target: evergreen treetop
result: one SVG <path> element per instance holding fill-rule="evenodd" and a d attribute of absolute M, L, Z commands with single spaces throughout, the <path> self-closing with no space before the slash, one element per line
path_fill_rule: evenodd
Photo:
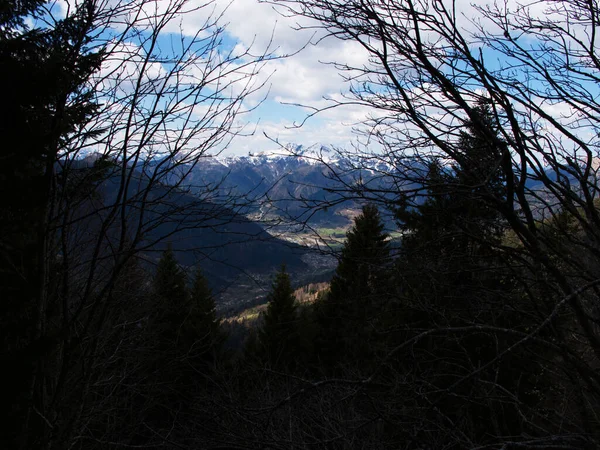
<path fill-rule="evenodd" d="M 268 306 L 263 318 L 263 323 L 259 333 L 259 340 L 262 347 L 272 362 L 276 363 L 281 362 L 289 356 L 289 353 L 292 349 L 296 335 L 297 320 L 296 307 L 297 309 L 296 300 L 289 276 L 283 264 L 281 268 L 277 274 L 267 298 Z"/>
<path fill-rule="evenodd" d="M 370 338 L 373 317 L 386 301 L 388 285 L 387 279 L 390 259 L 388 242 L 378 209 L 373 205 L 365 205 L 360 215 L 356 217 L 354 225 L 348 233 L 336 272 L 331 282 L 328 294 L 322 296 L 317 302 L 315 311 L 319 328 L 317 347 L 322 361 L 329 365 L 357 358 L 366 361 L 371 351 Z"/>
<path fill-rule="evenodd" d="M 388 236 L 384 231 L 384 227 L 377 207 L 373 205 L 365 205 L 360 215 L 355 218 L 355 223 L 347 235 L 347 239 L 342 250 L 340 260 L 335 275 L 332 280 L 329 298 L 335 301 L 350 297 L 360 297 L 365 301 L 379 290 L 385 266 L 389 259 L 389 246 L 387 240 Z"/>
<path fill-rule="evenodd" d="M 191 290 L 190 294 L 191 298 L 191 305 L 198 313 L 204 317 L 207 323 L 218 323 L 216 312 L 216 306 L 212 291 L 208 284 L 208 281 L 202 272 L 201 268 L 198 266 L 195 271 Z"/>
<path fill-rule="evenodd" d="M 211 349 L 218 352 L 223 341 L 224 337 L 221 327 L 221 322 L 217 316 L 215 300 L 206 278 L 203 274 L 201 268 L 198 266 L 195 271 L 189 299 L 189 312 L 184 325 L 186 336 L 194 350 L 193 354 L 209 354 Z"/>
<path fill-rule="evenodd" d="M 158 263 L 154 284 L 155 292 L 159 298 L 166 301 L 170 304 L 182 306 L 186 303 L 187 292 L 186 287 L 186 277 L 185 273 L 179 265 L 176 259 L 171 246 L 169 245 L 162 255 Z"/>
<path fill-rule="evenodd" d="M 409 233 L 404 237 L 403 244 L 404 249 L 412 248 L 430 252 L 435 248 L 440 249 L 452 257 L 467 255 L 475 251 L 480 251 L 481 247 L 477 242 L 498 243 L 503 231 L 497 204 L 506 198 L 505 179 L 502 170 L 503 154 L 498 126 L 493 120 L 489 105 L 482 99 L 473 109 L 474 119 L 468 119 L 456 145 L 455 162 L 448 167 L 438 160 L 434 160 L 429 163 L 427 181 L 427 198 L 417 209 L 403 203 L 396 213 L 398 218 Z"/>

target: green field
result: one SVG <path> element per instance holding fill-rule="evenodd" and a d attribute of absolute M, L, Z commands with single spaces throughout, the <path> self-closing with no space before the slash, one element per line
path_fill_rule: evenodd
<path fill-rule="evenodd" d="M 324 239 L 333 239 L 340 240 L 338 239 L 345 240 L 348 228 L 315 228 L 316 233 Z"/>

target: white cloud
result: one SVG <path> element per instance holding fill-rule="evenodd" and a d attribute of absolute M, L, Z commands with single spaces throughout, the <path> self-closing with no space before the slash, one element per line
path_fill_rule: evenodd
<path fill-rule="evenodd" d="M 233 140 L 227 153 L 242 155 L 251 152 L 277 149 L 278 145 L 300 144 L 306 147 L 314 145 L 325 145 L 340 148 L 350 149 L 352 144 L 357 138 L 354 131 L 358 122 L 364 120 L 371 111 L 367 108 L 357 105 L 342 105 L 335 108 L 327 110 L 313 117 L 309 118 L 302 124 L 286 118 L 286 113 L 281 113 L 282 119 L 265 120 L 259 121 L 254 127 L 250 125 L 245 128 L 246 134 Z M 321 100 L 316 106 L 325 105 L 325 101 Z M 254 131 L 251 136 L 246 135 L 249 131 Z M 302 116 L 295 111 L 295 116 Z"/>
<path fill-rule="evenodd" d="M 190 0 L 164 28 L 165 32 L 191 37 L 218 18 L 220 25 L 226 25 L 225 47 L 229 46 L 235 55 L 250 54 L 234 61 L 228 68 L 237 70 L 228 74 L 216 71 L 221 86 L 227 85 L 226 94 L 235 97 L 248 89 L 240 78 L 240 68 L 254 56 L 269 53 L 277 58 L 263 64 L 254 76 L 254 87 L 265 84 L 265 88 L 252 93 L 245 98 L 243 110 L 256 107 L 263 99 L 268 90 L 271 99 L 291 103 L 322 106 L 324 97 L 334 97 L 347 88 L 335 67 L 324 63 L 341 59 L 346 62 L 360 66 L 367 62 L 367 55 L 358 44 L 349 41 L 344 42 L 333 39 L 324 39 L 316 46 L 309 44 L 322 36 L 310 30 L 298 30 L 299 25 L 315 24 L 303 18 L 284 16 L 271 5 L 254 0 L 216 0 L 210 3 L 203 0 Z M 285 127 L 292 125 L 291 116 L 298 117 L 298 113 L 289 107 L 276 109 L 283 114 L 281 121 L 269 122 L 260 119 L 262 114 L 271 115 L 270 111 L 261 111 L 260 106 L 253 116 L 255 124 L 250 123 L 246 128 L 251 130 L 256 125 L 255 138 L 246 137 L 241 147 L 272 146 L 262 135 L 263 131 L 279 136 L 289 142 L 302 143 L 306 141 L 342 145 L 352 139 L 351 127 L 337 122 L 342 117 L 331 111 L 326 113 L 318 126 L 316 118 L 301 129 Z M 127 42 L 120 45 L 103 67 L 101 77 L 112 72 L 112 79 L 104 83 L 118 84 L 121 90 L 133 90 L 143 52 L 138 43 Z M 146 1 L 136 0 L 127 4 L 134 5 L 118 22 L 117 29 L 136 15 L 138 29 L 156 25 L 156 19 L 178 1 Z M 152 63 L 145 80 L 164 78 L 166 68 L 159 63 Z M 205 65 L 190 67 L 186 74 L 190 79 L 203 80 Z M 78 0 L 59 0 L 59 5 L 64 16 L 68 8 L 72 11 Z M 107 0 L 107 5 L 114 6 L 123 3 L 118 0 Z M 246 73 L 252 73 L 254 67 L 250 66 L 244 69 Z M 216 81 L 208 84 L 208 88 L 215 89 Z M 201 37 L 207 36 L 210 30 L 203 30 Z M 353 122 L 357 113 L 348 114 Z M 252 120 L 243 116 L 239 121 Z"/>
<path fill-rule="evenodd" d="M 234 61 L 229 67 L 239 71 L 221 75 L 220 82 L 228 85 L 227 92 L 234 96 L 244 92 L 244 83 L 234 81 L 240 77 L 240 69 L 251 59 L 249 55 L 259 55 L 266 52 L 281 58 L 265 62 L 254 75 L 254 86 L 270 87 L 270 99 L 282 103 L 307 105 L 316 108 L 324 108 L 331 104 L 325 98 L 340 101 L 348 88 L 334 65 L 328 63 L 334 61 L 354 67 L 361 67 L 369 63 L 367 52 L 356 42 L 328 38 L 320 40 L 318 45 L 309 45 L 323 36 L 323 32 L 297 28 L 315 24 L 304 18 L 284 16 L 270 4 L 252 0 L 190 0 L 173 20 L 167 24 L 164 31 L 194 36 L 200 30 L 204 30 L 202 36 L 208 36 L 210 28 L 205 27 L 218 17 L 221 25 L 227 25 L 222 49 L 232 50 L 234 55 L 249 54 Z M 259 107 L 251 116 L 243 117 L 239 121 L 250 120 L 246 130 L 257 128 L 253 136 L 235 140 L 232 147 L 233 152 L 256 151 L 273 147 L 273 143 L 264 138 L 263 131 L 283 141 L 305 144 L 319 143 L 346 146 L 353 140 L 352 127 L 374 112 L 365 107 L 356 105 L 327 109 L 300 128 L 290 128 L 300 115 L 292 106 L 274 108 L 272 100 L 258 107 L 267 90 L 260 90 L 245 97 L 243 109 Z M 444 0 L 450 11 L 454 5 L 458 28 L 468 32 L 476 32 L 478 22 L 471 20 L 480 13 L 467 2 L 455 2 Z M 535 2 L 526 6 L 519 6 L 516 0 L 509 0 L 499 6 L 512 12 L 524 7 L 533 17 L 552 17 L 554 13 L 548 10 L 553 3 L 549 1 Z M 176 0 L 145 1 L 137 0 L 141 5 L 142 18 L 149 23 L 156 17 L 156 13 L 164 13 Z M 117 70 L 133 78 L 136 72 L 128 60 Z M 149 78 L 159 78 L 165 68 L 157 64 L 151 68 Z M 197 66 L 187 74 L 200 80 L 203 67 Z M 498 30 L 488 19 L 482 19 L 481 24 L 487 31 Z M 245 73 L 251 73 L 256 66 L 244 67 Z M 585 24 L 580 24 L 579 34 L 586 32 Z M 434 40 L 434 31 L 430 29 L 428 36 Z M 60 0 L 63 7 L 70 2 Z M 429 14 L 440 14 L 432 9 Z M 105 0 L 112 4 L 118 0 Z M 302 109 L 307 115 L 311 110 Z"/>

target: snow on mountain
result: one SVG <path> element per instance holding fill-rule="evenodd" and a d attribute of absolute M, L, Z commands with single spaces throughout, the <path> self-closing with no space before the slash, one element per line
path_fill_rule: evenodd
<path fill-rule="evenodd" d="M 314 145 L 306 147 L 299 144 L 292 144 L 272 151 L 251 152 L 247 155 L 237 156 L 215 157 L 215 163 L 218 162 L 227 167 L 243 165 L 259 166 L 264 164 L 278 166 L 282 169 L 287 168 L 292 170 L 299 165 L 304 165 L 329 167 L 344 170 L 357 170 L 370 171 L 372 175 L 379 173 L 393 172 L 395 167 L 379 155 L 352 154 L 351 152 L 341 152 L 324 145 Z"/>
<path fill-rule="evenodd" d="M 336 152 L 325 146 L 319 146 L 318 149 L 313 146 L 305 148 L 301 145 L 292 145 L 275 150 L 256 152 L 250 152 L 248 155 L 219 157 L 214 158 L 226 166 L 242 163 L 247 164 L 258 165 L 268 163 L 286 162 L 293 161 L 314 165 L 318 165 L 324 162 L 329 163 L 335 160 Z"/>

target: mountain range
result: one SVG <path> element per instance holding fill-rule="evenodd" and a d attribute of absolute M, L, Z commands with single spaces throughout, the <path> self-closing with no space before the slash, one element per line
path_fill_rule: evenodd
<path fill-rule="evenodd" d="M 311 229 L 326 228 L 340 230 L 349 227 L 361 206 L 361 187 L 369 187 L 369 195 L 380 195 L 379 200 L 393 200 L 406 189 L 420 190 L 423 186 L 403 180 L 404 174 L 380 160 L 342 158 L 324 147 L 316 153 L 297 146 L 287 154 L 261 153 L 225 158 L 201 157 L 195 165 L 175 164 L 163 183 L 153 183 L 147 199 L 145 223 L 150 224 L 143 234 L 147 260 L 155 262 L 166 245 L 171 245 L 180 263 L 189 268 L 200 265 L 214 286 L 230 306 L 241 298 L 259 297 L 269 283 L 269 276 L 284 263 L 298 282 L 322 281 L 335 266 L 335 257 L 322 257 L 305 247 L 273 237 L 279 235 L 292 235 L 303 225 Z M 120 182 L 116 171 L 102 182 L 101 192 L 105 205 L 113 204 Z M 127 219 L 133 225 L 139 217 L 142 199 L 133 195 L 127 204 Z M 130 193 L 145 193 L 148 189 L 148 179 L 141 171 L 131 180 Z M 406 163 L 404 170 L 422 177 L 427 176 L 427 167 L 422 163 Z M 98 227 L 102 218 L 102 206 L 98 214 L 87 219 L 87 229 Z M 539 196 L 544 195 L 542 183 L 531 180 L 527 186 Z M 393 231 L 395 224 L 393 217 L 388 216 L 388 229 Z M 81 167 L 89 167 L 95 159 L 90 157 Z"/>
<path fill-rule="evenodd" d="M 186 174 L 182 184 L 188 187 L 192 193 L 200 193 L 207 190 L 217 190 L 225 196 L 236 197 L 246 206 L 245 214 L 258 220 L 269 220 L 276 219 L 293 224 L 303 223 L 315 227 L 348 227 L 352 222 L 352 218 L 360 208 L 357 192 L 360 184 L 391 195 L 396 191 L 388 188 L 391 181 L 389 175 L 393 169 L 380 160 L 351 160 L 347 156 L 341 157 L 324 146 L 317 153 L 312 149 L 306 150 L 297 145 L 287 153 L 252 153 L 247 156 L 213 157 L 202 157 L 194 167 L 182 166 L 172 176 L 171 182 L 178 181 L 181 174 Z"/>

